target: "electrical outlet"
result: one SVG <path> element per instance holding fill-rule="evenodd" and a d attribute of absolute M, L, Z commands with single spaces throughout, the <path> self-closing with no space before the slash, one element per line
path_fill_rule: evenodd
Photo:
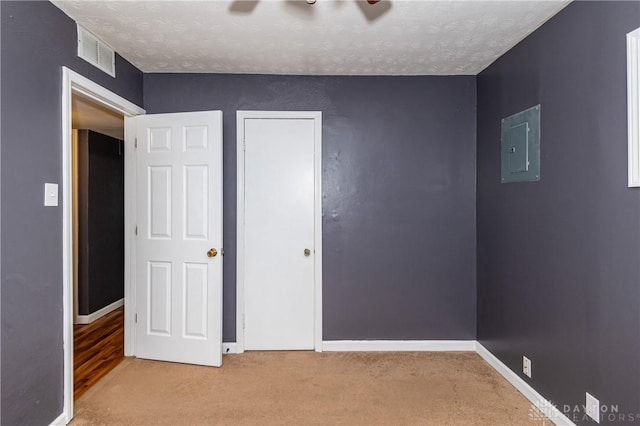
<path fill-rule="evenodd" d="M 585 413 L 597 423 L 601 422 L 600 421 L 600 409 L 599 400 L 587 392 L 586 395 Z"/>
<path fill-rule="evenodd" d="M 532 372 L 531 360 L 525 356 L 523 356 L 523 365 L 522 369 L 523 373 L 524 374 L 530 378 L 531 378 L 531 370 Z"/>

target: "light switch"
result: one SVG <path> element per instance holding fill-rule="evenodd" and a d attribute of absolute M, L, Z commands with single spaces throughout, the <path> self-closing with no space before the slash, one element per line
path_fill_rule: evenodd
<path fill-rule="evenodd" d="M 44 206 L 58 206 L 58 184 L 50 183 L 45 183 L 44 190 Z"/>

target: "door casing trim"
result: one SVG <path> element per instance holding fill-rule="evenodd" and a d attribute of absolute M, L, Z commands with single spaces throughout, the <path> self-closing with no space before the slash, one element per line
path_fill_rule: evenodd
<path fill-rule="evenodd" d="M 65 423 L 69 423 L 73 417 L 73 324 L 74 320 L 73 269 L 73 237 L 72 208 L 73 204 L 72 177 L 72 94 L 80 95 L 121 114 L 125 117 L 145 114 L 145 110 L 127 100 L 66 67 L 62 67 L 62 111 L 61 118 L 62 140 L 61 152 L 62 158 L 62 227 L 63 313 L 62 317 L 63 335 L 63 414 Z M 134 228 L 135 212 L 135 162 L 133 140 L 125 135 L 125 210 L 124 214 L 125 224 L 125 290 L 125 356 L 133 355 L 135 332 L 134 321 L 135 303 L 132 297 L 134 275 L 132 275 L 135 250 Z"/>
<path fill-rule="evenodd" d="M 314 273 L 314 348 L 315 352 L 322 352 L 322 184 L 322 111 L 237 111 L 237 224 L 236 283 L 236 353 L 244 353 L 245 279 L 245 265 L 244 261 L 245 241 L 245 179 L 244 120 L 249 119 L 314 119 L 314 238 L 315 242 Z"/>

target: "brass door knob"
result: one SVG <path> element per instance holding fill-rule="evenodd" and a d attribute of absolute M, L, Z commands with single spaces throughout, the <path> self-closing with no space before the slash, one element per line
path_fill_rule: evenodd
<path fill-rule="evenodd" d="M 216 249 L 214 248 L 212 248 L 207 251 L 207 256 L 210 257 L 215 257 L 218 253 Z"/>
<path fill-rule="evenodd" d="M 304 254 L 305 256 L 309 256 L 311 252 L 310 249 L 306 248 L 304 250 Z"/>

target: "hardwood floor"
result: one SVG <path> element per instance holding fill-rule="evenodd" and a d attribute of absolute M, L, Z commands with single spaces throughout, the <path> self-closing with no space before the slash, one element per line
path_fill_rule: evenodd
<path fill-rule="evenodd" d="M 87 325 L 74 325 L 74 400 L 76 400 L 105 375 L 121 362 L 124 358 L 124 308 L 122 307 Z"/>

